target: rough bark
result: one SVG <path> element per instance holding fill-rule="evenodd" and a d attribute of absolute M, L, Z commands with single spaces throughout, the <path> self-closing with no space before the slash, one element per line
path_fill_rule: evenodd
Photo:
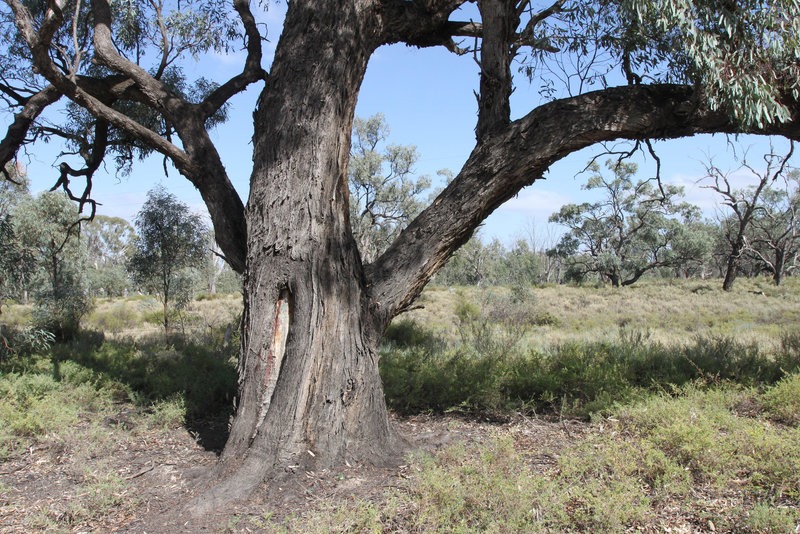
<path fill-rule="evenodd" d="M 37 93 L 20 102 L 21 108 L 14 116 L 14 120 L 9 126 L 5 137 L 0 142 L 0 169 L 4 168 L 6 164 L 15 158 L 19 147 L 24 143 L 31 126 L 45 108 L 59 100 L 62 95 L 54 86 L 50 85 Z"/>
<path fill-rule="evenodd" d="M 270 84 L 261 95 L 255 116 L 254 167 L 247 210 L 248 248 L 238 410 L 215 477 L 222 481 L 192 502 L 192 511 L 200 512 L 248 493 L 269 474 L 284 472 L 293 468 L 317 469 L 365 460 L 378 464 L 397 459 L 399 443 L 389 423 L 378 370 L 378 341 L 387 323 L 373 312 L 359 255 L 349 224 L 347 169 L 352 119 L 359 87 L 370 55 L 378 43 L 364 25 L 365 16 L 347 2 L 329 1 L 325 10 L 317 2 L 291 2 L 270 76 Z"/>
<path fill-rule="evenodd" d="M 744 245 L 745 244 L 741 240 L 734 243 L 731 252 L 729 253 L 722 287 L 724 291 L 730 291 L 733 287 L 738 271 L 739 262 Z"/>
<path fill-rule="evenodd" d="M 510 67 L 513 56 L 510 47 L 516 38 L 515 30 L 519 22 L 516 12 L 515 2 L 508 0 L 482 0 L 478 3 L 483 23 L 483 38 L 481 43 L 479 108 L 476 135 L 478 143 L 504 128 L 510 123 L 510 98 L 512 91 L 512 78 Z"/>

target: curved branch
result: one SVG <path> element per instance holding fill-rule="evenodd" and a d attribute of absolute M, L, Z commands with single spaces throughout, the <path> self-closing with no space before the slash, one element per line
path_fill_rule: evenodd
<path fill-rule="evenodd" d="M 93 219 L 96 211 L 97 202 L 91 198 L 92 180 L 95 172 L 103 162 L 108 144 L 109 123 L 103 120 L 98 120 L 95 124 L 95 132 L 92 147 L 80 150 L 87 165 L 81 169 L 74 169 L 64 162 L 59 165 L 60 175 L 59 179 L 50 191 L 62 188 L 71 200 L 78 202 L 79 206 L 79 212 L 83 212 L 83 207 L 88 203 L 91 207 L 91 212 L 87 220 Z M 83 192 L 79 198 L 71 190 L 69 182 L 69 176 L 86 178 Z"/>
<path fill-rule="evenodd" d="M 254 82 L 267 79 L 267 73 L 261 66 L 262 53 L 261 42 L 262 37 L 259 31 L 254 17 L 250 9 L 248 0 L 234 0 L 234 6 L 244 26 L 247 40 L 247 55 L 243 72 L 232 78 L 211 93 L 200 105 L 200 112 L 206 120 L 219 110 L 231 97 L 240 92 Z"/>
<path fill-rule="evenodd" d="M 52 84 L 28 98 L 24 103 L 22 110 L 14 115 L 14 119 L 9 126 L 6 134 L 0 143 L 0 168 L 5 169 L 5 165 L 16 157 L 18 150 L 24 143 L 31 126 L 39 115 L 43 112 L 45 108 L 59 100 L 62 95 Z"/>
<path fill-rule="evenodd" d="M 217 150 L 204 126 L 204 119 L 196 113 L 180 119 L 174 126 L 195 166 L 203 171 L 184 175 L 199 191 L 207 207 L 213 225 L 216 240 L 233 270 L 241 274 L 245 271 L 247 254 L 245 209 L 242 201 L 228 177 Z"/>
<path fill-rule="evenodd" d="M 53 63 L 49 55 L 50 39 L 58 24 L 54 22 L 47 27 L 50 33 L 36 32 L 29 13 L 19 0 L 6 0 L 14 12 L 18 29 L 32 51 L 34 63 L 40 74 L 52 84 L 57 92 L 66 96 L 84 108 L 102 123 L 107 123 L 127 133 L 170 159 L 182 174 L 198 188 L 209 209 L 220 246 L 234 269 L 243 273 L 245 263 L 246 237 L 243 203 L 230 182 L 204 127 L 205 118 L 198 112 L 199 106 L 192 105 L 169 91 L 164 85 L 138 66 L 118 55 L 111 39 L 111 13 L 107 0 L 94 0 L 95 34 L 95 48 L 97 56 L 113 69 L 123 74 L 102 79 L 63 75 Z M 110 106 L 122 94 L 132 99 L 154 108 L 178 129 L 185 151 L 157 133 Z M 68 184 L 68 176 L 85 176 L 89 179 L 84 193 L 91 190 L 91 175 L 103 159 L 100 150 L 100 160 L 88 159 L 86 169 L 76 170 L 66 165 L 61 166 L 60 185 Z M 82 203 L 92 203 L 86 193 L 75 199 Z M 50 18 L 57 20 L 57 13 Z"/>
<path fill-rule="evenodd" d="M 93 115 L 104 120 L 138 138 L 158 151 L 171 158 L 179 169 L 183 169 L 187 172 L 197 172 L 201 169 L 194 169 L 192 163 L 184 151 L 129 117 L 115 110 L 93 95 L 81 88 L 77 80 L 63 75 L 53 63 L 49 55 L 50 38 L 55 30 L 48 29 L 49 33 L 36 33 L 28 10 L 17 0 L 5 0 L 12 8 L 18 30 L 25 39 L 32 52 L 33 61 L 40 74 L 52 84 L 60 92 L 86 109 Z M 97 3 L 108 5 L 104 0 L 96 0 Z"/>
<path fill-rule="evenodd" d="M 491 212 L 526 186 L 539 179 L 553 163 L 578 150 L 599 142 L 617 139 L 674 138 L 703 133 L 735 133 L 744 131 L 724 113 L 712 111 L 696 103 L 701 101 L 692 87 L 679 85 L 640 85 L 606 89 L 542 105 L 477 146 L 454 181 L 404 230 L 375 264 L 365 267 L 375 304 L 387 320 L 409 306 L 433 274 L 440 269 L 455 250 L 469 239 L 474 230 Z M 751 133 L 783 135 L 793 139 L 800 138 L 800 106 L 793 104 L 795 120 L 789 123 L 772 125 Z"/>
<path fill-rule="evenodd" d="M 126 76 L 135 82 L 141 91 L 146 97 L 150 106 L 162 112 L 175 113 L 186 107 L 186 102 L 167 89 L 165 85 L 148 73 L 145 69 L 121 56 L 114 47 L 111 31 L 111 9 L 107 0 L 93 0 L 94 32 L 93 40 L 96 59 L 113 70 Z"/>

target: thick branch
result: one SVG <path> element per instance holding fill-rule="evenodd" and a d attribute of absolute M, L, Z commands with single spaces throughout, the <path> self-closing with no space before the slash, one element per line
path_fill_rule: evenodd
<path fill-rule="evenodd" d="M 220 245 L 234 269 L 240 272 L 244 269 L 245 232 L 243 204 L 231 184 L 204 128 L 204 119 L 197 106 L 193 106 L 169 91 L 143 69 L 119 56 L 111 40 L 110 23 L 110 9 L 107 0 L 95 0 L 95 48 L 98 56 L 111 67 L 127 76 L 130 80 L 112 77 L 106 80 L 64 76 L 50 60 L 48 51 L 50 44 L 49 37 L 35 31 L 29 13 L 18 0 L 6 0 L 14 10 L 17 26 L 32 50 L 34 62 L 40 73 L 60 92 L 86 109 L 94 116 L 126 132 L 171 159 L 180 172 L 199 189 L 208 206 Z M 178 127 L 186 152 L 166 139 L 110 106 L 117 93 L 125 93 L 157 110 Z M 62 179 L 83 171 L 61 166 Z M 91 174 L 96 167 L 93 161 L 86 169 Z"/>
<path fill-rule="evenodd" d="M 387 320 L 410 305 L 429 279 L 447 260 L 458 247 L 467 241 L 477 226 L 494 210 L 524 187 L 539 179 L 554 162 L 578 150 L 599 142 L 617 139 L 674 138 L 703 133 L 742 133 L 742 127 L 732 122 L 727 115 L 696 105 L 699 100 L 692 87 L 675 85 L 640 86 L 612 88 L 542 105 L 477 146 L 454 181 L 440 194 L 438 198 L 409 225 L 375 264 L 367 267 L 367 274 L 376 306 L 384 313 Z M 782 135 L 794 139 L 800 138 L 800 111 L 795 103 L 795 121 L 773 125 L 753 133 Z"/>
<path fill-rule="evenodd" d="M 411 2 L 404 0 L 382 0 L 379 15 L 382 26 L 381 30 L 383 43 L 388 44 L 403 42 L 411 46 L 423 47 L 444 46 L 452 50 L 458 49 L 453 41 L 453 37 L 479 37 L 482 32 L 482 27 L 479 23 L 467 22 L 452 22 L 448 20 L 453 11 L 467 2 L 463 0 L 444 0 L 428 2 Z"/>
<path fill-rule="evenodd" d="M 179 169 L 192 171 L 192 163 L 183 151 L 154 132 L 127 116 L 115 110 L 99 99 L 83 90 L 73 77 L 64 76 L 52 62 L 49 55 L 50 40 L 53 30 L 48 34 L 44 32 L 37 35 L 28 11 L 19 0 L 5 0 L 12 7 L 19 32 L 26 40 L 32 52 L 34 64 L 41 74 L 63 94 L 83 107 L 96 117 L 106 120 L 116 127 L 124 130 L 173 160 Z"/>
<path fill-rule="evenodd" d="M 103 64 L 133 80 L 148 100 L 149 105 L 161 112 L 168 111 L 172 113 L 179 112 L 178 108 L 185 107 L 185 102 L 168 90 L 164 84 L 149 74 L 145 69 L 121 56 L 114 45 L 111 30 L 111 9 L 107 0 L 93 0 L 93 13 L 95 22 L 93 39 L 95 50 L 95 57 Z"/>
<path fill-rule="evenodd" d="M 6 134 L 0 143 L 0 168 L 5 168 L 5 164 L 14 159 L 19 149 L 24 143 L 30 128 L 33 123 L 46 107 L 56 102 L 62 95 L 54 86 L 50 85 L 43 90 L 28 98 L 20 112 L 15 114 L 13 122 L 9 126 Z"/>
<path fill-rule="evenodd" d="M 218 152 L 203 125 L 204 118 L 195 114 L 181 119 L 174 125 L 184 144 L 185 148 L 196 167 L 203 171 L 184 175 L 198 189 L 208 209 L 214 228 L 215 237 L 229 264 L 238 273 L 244 273 L 246 258 L 246 226 L 244 205 L 229 179 Z"/>
<path fill-rule="evenodd" d="M 480 64 L 481 68 L 478 119 L 476 134 L 479 143 L 485 138 L 495 132 L 503 129 L 510 123 L 510 98 L 512 91 L 512 79 L 510 66 L 513 55 L 509 51 L 511 43 L 516 39 L 515 29 L 518 24 L 515 4 L 510 0 L 480 0 L 479 5 L 484 25 L 484 35 L 481 47 Z"/>

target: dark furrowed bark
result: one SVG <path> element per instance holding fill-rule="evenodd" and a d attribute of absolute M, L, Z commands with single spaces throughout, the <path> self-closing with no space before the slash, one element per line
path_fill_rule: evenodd
<path fill-rule="evenodd" d="M 478 3 L 483 24 L 483 38 L 481 42 L 481 58 L 480 91 L 478 119 L 476 130 L 476 136 L 479 143 L 491 135 L 507 127 L 510 121 L 510 96 L 512 92 L 512 78 L 510 67 L 513 56 L 509 48 L 516 38 L 515 30 L 519 22 L 516 12 L 515 2 L 508 0 L 482 0 Z"/>
<path fill-rule="evenodd" d="M 215 476 L 220 482 L 189 505 L 196 514 L 249 492 L 268 476 L 294 468 L 318 469 L 358 460 L 378 464 L 397 459 L 399 442 L 390 426 L 377 367 L 379 338 L 386 325 L 376 317 L 366 291 L 362 265 L 349 225 L 346 169 L 349 156 L 350 131 L 357 95 L 369 56 L 378 43 L 365 28 L 368 17 L 346 2 L 328 1 L 324 8 L 317 2 L 291 2 L 268 86 L 262 93 L 255 116 L 254 167 L 247 210 L 248 244 L 245 317 L 240 367 L 239 406 Z"/>
<path fill-rule="evenodd" d="M 215 238 L 226 260 L 233 270 L 239 273 L 244 273 L 246 266 L 246 225 L 243 203 L 230 180 L 217 150 L 204 126 L 201 116 L 197 112 L 175 121 L 175 125 L 187 153 L 194 163 L 194 167 L 203 171 L 183 174 L 199 191 L 208 209 L 213 226 Z"/>

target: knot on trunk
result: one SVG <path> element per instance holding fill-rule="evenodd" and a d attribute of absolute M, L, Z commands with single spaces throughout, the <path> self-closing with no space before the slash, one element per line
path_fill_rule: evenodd
<path fill-rule="evenodd" d="M 347 381 L 346 387 L 342 394 L 342 403 L 346 406 L 352 401 L 355 396 L 354 392 L 356 388 L 356 381 L 350 377 Z"/>

